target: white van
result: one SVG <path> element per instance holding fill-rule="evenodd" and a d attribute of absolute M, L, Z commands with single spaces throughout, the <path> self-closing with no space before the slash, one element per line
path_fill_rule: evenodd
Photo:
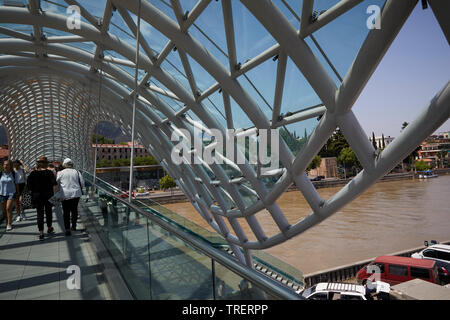
<path fill-rule="evenodd" d="M 414 253 L 410 256 L 413 258 L 420 259 L 427 259 L 436 261 L 436 265 L 437 265 L 440 282 L 442 284 L 446 284 L 450 283 L 450 245 L 440 244 L 432 244 L 436 241 L 431 241 L 432 245 L 428 246 L 428 242 L 425 240 L 425 244 L 426 248 L 420 252 Z"/>
<path fill-rule="evenodd" d="M 319 283 L 311 287 L 297 293 L 302 295 L 306 300 L 366 300 L 373 299 L 372 294 L 376 294 L 378 299 L 383 294 L 389 294 L 390 288 L 389 284 L 381 281 L 376 281 L 370 289 L 366 286 L 348 283 Z"/>
<path fill-rule="evenodd" d="M 419 252 L 415 253 L 411 255 L 412 258 L 423 259 L 429 259 L 442 262 L 450 263 L 450 245 L 439 244 L 435 244 L 430 246 L 427 246 L 427 241 L 425 245 L 428 247 Z"/>

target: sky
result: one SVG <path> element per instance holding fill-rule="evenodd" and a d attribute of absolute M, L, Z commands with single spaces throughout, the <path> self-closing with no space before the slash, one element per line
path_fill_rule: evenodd
<path fill-rule="evenodd" d="M 376 136 L 398 136 L 403 121 L 411 122 L 450 78 L 450 48 L 430 8 L 423 10 L 419 2 L 357 100 L 353 109 L 368 137 L 374 132 Z M 366 8 L 371 5 L 382 7 L 385 0 L 366 0 L 313 34 L 343 79 L 369 31 L 365 24 L 369 15 Z M 277 42 L 238 0 L 232 0 L 232 4 L 236 46 L 237 61 L 243 63 L 267 49 Z M 221 2 L 212 1 L 196 21 L 196 26 L 189 29 L 190 35 L 200 42 L 221 63 L 228 68 L 228 61 L 223 53 L 227 51 Z M 247 91 L 267 117 L 271 119 L 271 111 L 269 106 L 273 104 L 276 79 L 277 62 L 270 59 L 246 74 L 251 83 L 243 77 L 238 78 L 239 83 Z M 289 57 L 287 66 L 281 110 L 282 113 L 293 112 L 321 103 L 320 99 Z M 159 52 L 169 40 L 146 21 L 141 21 L 141 30 L 150 47 Z M 169 72 L 183 85 L 190 90 L 188 81 L 178 70 L 184 71 L 178 53 L 173 51 L 168 56 L 161 66 Z M 204 91 L 215 83 L 215 79 L 194 60 L 188 56 L 199 90 Z M 131 45 L 135 46 L 135 41 L 125 23 L 118 12 L 114 12 L 110 31 Z M 294 0 L 273 0 L 274 5 L 278 7 L 294 27 L 298 29 L 299 22 L 283 3 L 288 3 L 298 16 L 301 11 L 302 1 Z M 225 113 L 221 94 L 217 92 L 202 102 L 218 119 L 225 126 L 225 121 L 221 115 Z M 247 128 L 253 124 L 238 105 L 231 99 L 233 118 L 236 127 Z M 78 2 L 96 16 L 102 16 L 106 1 L 79 0 Z M 324 67 L 328 74 L 339 88 L 340 82 L 310 39 L 306 38 L 306 42 Z M 290 125 L 288 129 L 303 134 L 305 128 L 309 135 L 317 124 L 316 118 Z M 328 9 L 336 4 L 339 0 L 314 0 L 314 10 L 320 11 Z M 148 0 L 166 15 L 175 20 L 174 11 L 160 0 Z M 62 14 L 69 15 L 64 8 L 45 1 L 40 1 L 44 10 Z M 170 105 L 176 112 L 183 107 L 181 103 L 161 95 L 159 97 Z M 198 0 L 180 0 L 183 12 L 191 10 Z M 96 49 L 92 43 L 75 43 L 67 44 L 92 52 Z M 437 131 L 450 131 L 450 121 L 448 121 Z M 105 54 L 123 58 L 118 53 L 108 50 Z M 151 78 L 152 84 L 165 88 L 158 80 Z M 134 70 L 127 67 L 120 67 L 134 76 Z M 47 29 L 44 32 L 60 34 L 66 33 Z M 54 0 L 56 4 L 68 5 L 62 0 Z M 218 48 L 207 40 L 205 35 L 214 41 Z M 132 18 L 136 21 L 136 16 L 131 14 Z M 141 71 L 140 78 L 145 74 Z M 197 120 L 195 115 L 191 114 Z"/>
<path fill-rule="evenodd" d="M 431 9 L 423 10 L 419 2 L 394 41 L 353 107 L 354 112 L 368 136 L 374 132 L 376 136 L 384 135 L 398 136 L 403 122 L 412 122 L 435 95 L 450 80 L 450 47 Z M 446 121 L 436 132 L 450 131 L 450 121 Z"/>

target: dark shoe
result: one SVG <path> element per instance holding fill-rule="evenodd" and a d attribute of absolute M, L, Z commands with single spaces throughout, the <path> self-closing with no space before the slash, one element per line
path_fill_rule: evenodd
<path fill-rule="evenodd" d="M 71 229 L 72 231 L 76 231 L 76 229 L 77 231 L 76 226 L 72 226 Z"/>
<path fill-rule="evenodd" d="M 71 231 L 69 230 L 65 232 L 65 236 L 70 236 L 71 235 Z"/>
<path fill-rule="evenodd" d="M 40 235 L 39 236 L 39 240 L 42 241 L 45 239 L 44 234 Z"/>
<path fill-rule="evenodd" d="M 47 232 L 49 235 L 54 235 L 55 233 L 55 232 L 53 227 L 50 227 Z"/>

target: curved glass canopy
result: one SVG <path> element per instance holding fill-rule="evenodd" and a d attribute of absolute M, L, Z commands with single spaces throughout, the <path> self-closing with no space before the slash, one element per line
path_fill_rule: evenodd
<path fill-rule="evenodd" d="M 248 249 L 263 249 L 280 243 L 308 229 L 334 213 L 360 194 L 398 162 L 407 152 L 448 118 L 448 85 L 439 94 L 434 109 L 430 108 L 380 155 L 376 153 L 350 109 L 417 2 L 413 0 L 340 0 L 273 0 L 140 0 L 28 0 L 3 0 L 0 9 L 0 122 L 7 128 L 12 158 L 21 158 L 29 165 L 42 154 L 54 160 L 68 156 L 74 158 L 80 167 L 93 170 L 93 158 L 90 142 L 94 126 L 101 120 L 111 121 L 127 133 L 131 131 L 133 99 L 137 91 L 136 133 L 138 138 L 167 170 L 204 218 L 232 244 Z M 212 130 L 238 129 L 251 138 L 259 141 L 258 130 L 267 129 L 279 131 L 279 168 L 262 176 L 257 166 L 228 159 L 222 164 L 197 163 L 176 165 L 170 156 L 175 143 L 171 139 L 172 133 L 181 129 L 193 133 L 195 129 Z M 328 201 L 322 200 L 304 172 L 310 162 L 337 127 L 341 129 L 365 169 L 356 178 Z M 313 213 L 291 225 L 275 201 L 293 182 L 310 205 Z M 278 231 L 268 237 L 255 214 L 266 209 Z M 378 7 L 383 28 L 371 28 L 367 9 L 370 5 Z M 306 138 L 301 148 L 291 148 L 289 141 L 297 139 L 297 132 Z M 138 23 L 140 27 L 136 80 L 136 39 Z M 434 11 L 443 12 L 442 4 L 429 0 Z M 248 237 L 241 226 L 242 221 L 247 224 L 254 235 Z M 200 155 L 193 149 L 194 158 Z"/>

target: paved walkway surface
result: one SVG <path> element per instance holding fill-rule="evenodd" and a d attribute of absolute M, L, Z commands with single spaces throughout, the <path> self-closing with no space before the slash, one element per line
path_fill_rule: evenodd
<path fill-rule="evenodd" d="M 105 282 L 101 266 L 98 262 L 95 253 L 92 249 L 89 237 L 84 230 L 84 225 L 79 221 L 76 232 L 72 231 L 72 236 L 65 237 L 62 215 L 58 209 L 54 210 L 53 217 L 53 226 L 56 233 L 52 236 L 46 236 L 45 241 L 39 241 L 36 218 L 36 209 L 26 210 L 27 221 L 13 222 L 13 230 L 5 233 L 5 221 L 0 226 L 0 300 L 29 300 L 34 299 L 57 300 L 100 300 L 111 299 L 111 295 Z M 75 265 L 79 266 L 81 273 L 81 289 L 68 289 L 67 279 L 73 275 L 73 271 L 68 273 L 67 267 Z"/>

